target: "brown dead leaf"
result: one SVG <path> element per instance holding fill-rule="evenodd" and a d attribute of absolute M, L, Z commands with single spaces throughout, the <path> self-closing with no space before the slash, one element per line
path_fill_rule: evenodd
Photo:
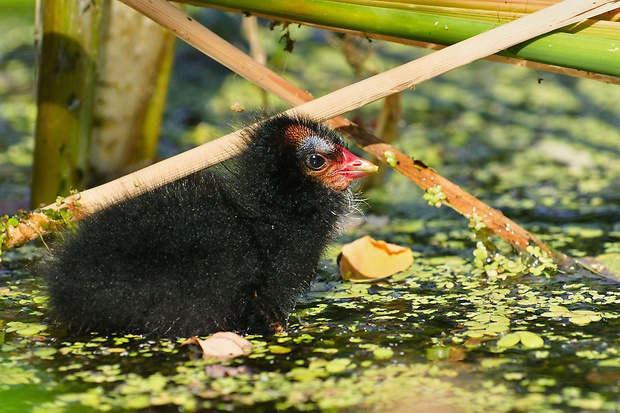
<path fill-rule="evenodd" d="M 249 341 L 235 333 L 229 332 L 219 332 L 214 334 L 206 340 L 203 340 L 197 337 L 192 337 L 183 342 L 182 345 L 194 344 L 198 346 L 203 350 L 203 359 L 209 359 L 228 360 L 242 355 L 247 354 L 251 351 L 252 345 Z"/>
<path fill-rule="evenodd" d="M 413 254 L 411 249 L 379 240 L 375 240 L 369 236 L 365 236 L 353 242 L 343 246 L 340 261 L 340 273 L 343 279 L 355 282 L 365 282 L 383 279 L 405 270 L 413 263 Z"/>
<path fill-rule="evenodd" d="M 450 350 L 449 360 L 452 361 L 461 361 L 466 359 L 468 355 L 468 351 L 464 348 L 458 347 L 451 347 Z"/>
<path fill-rule="evenodd" d="M 593 372 L 586 375 L 586 379 L 590 382 L 598 384 L 601 383 L 612 383 L 620 381 L 620 373 L 616 372 Z"/>

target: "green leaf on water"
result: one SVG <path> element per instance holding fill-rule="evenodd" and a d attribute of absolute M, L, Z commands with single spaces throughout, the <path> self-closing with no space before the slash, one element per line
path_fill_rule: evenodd
<path fill-rule="evenodd" d="M 442 346 L 434 346 L 427 349 L 426 354 L 426 358 L 432 361 L 449 359 L 451 351 L 450 347 Z"/>
<path fill-rule="evenodd" d="M 268 348 L 271 353 L 274 354 L 286 354 L 291 352 L 292 350 L 288 347 L 277 345 L 270 345 Z"/>
<path fill-rule="evenodd" d="M 497 345 L 498 347 L 507 348 L 511 348 L 515 346 L 519 343 L 521 339 L 519 335 L 515 333 L 510 333 L 505 335 L 498 340 Z"/>
<path fill-rule="evenodd" d="M 616 367 L 620 368 L 620 357 L 616 357 L 618 358 L 613 358 L 601 361 L 599 364 L 600 366 L 607 367 Z"/>
<path fill-rule="evenodd" d="M 55 348 L 51 347 L 40 347 L 33 350 L 32 354 L 38 357 L 43 358 L 49 358 L 56 354 L 59 351 Z"/>
<path fill-rule="evenodd" d="M 392 349 L 388 348 L 378 348 L 373 351 L 373 354 L 375 358 L 380 360 L 385 359 L 391 359 L 394 353 Z"/>
<path fill-rule="evenodd" d="M 527 348 L 539 348 L 544 346 L 544 341 L 540 335 L 531 332 L 525 331 L 520 331 L 515 333 L 520 337 L 521 344 Z"/>
<path fill-rule="evenodd" d="M 348 368 L 351 363 L 351 359 L 345 358 L 336 358 L 327 363 L 325 367 L 325 370 L 330 373 L 340 373 L 344 371 Z"/>
<path fill-rule="evenodd" d="M 17 322 L 11 322 L 7 324 L 6 332 L 14 332 L 22 336 L 33 336 L 39 334 L 48 328 L 46 325 L 35 323 L 29 323 L 21 322 L 15 321 Z"/>

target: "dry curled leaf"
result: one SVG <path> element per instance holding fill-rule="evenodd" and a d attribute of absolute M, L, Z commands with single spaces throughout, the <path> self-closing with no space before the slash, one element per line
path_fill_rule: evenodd
<path fill-rule="evenodd" d="M 370 236 L 366 236 L 343 246 L 340 261 L 340 273 L 343 279 L 355 282 L 360 282 L 377 280 L 385 278 L 407 269 L 413 262 L 413 254 L 411 249 L 371 238 Z"/>
<path fill-rule="evenodd" d="M 251 351 L 252 345 L 249 341 L 235 333 L 229 332 L 219 332 L 214 334 L 206 340 L 203 340 L 197 337 L 193 337 L 186 340 L 182 345 L 192 344 L 197 345 L 203 350 L 203 359 L 209 359 L 228 360 L 242 355 L 247 354 Z"/>

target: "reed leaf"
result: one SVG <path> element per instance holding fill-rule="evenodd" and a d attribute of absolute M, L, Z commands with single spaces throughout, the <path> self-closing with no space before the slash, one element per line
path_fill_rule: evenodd
<path fill-rule="evenodd" d="M 503 3 L 480 0 L 463 2 L 447 1 L 425 1 L 315 0 L 298 0 L 293 3 L 289 0 L 190 0 L 192 4 L 251 14 L 275 20 L 312 25 L 336 31 L 351 32 L 369 37 L 378 36 L 384 39 L 397 41 L 401 39 L 444 45 L 450 45 L 481 33 L 558 2 L 551 0 L 534 2 L 528 1 L 518 1 Z M 536 38 L 498 53 L 502 56 L 612 76 L 620 76 L 620 2 L 618 9 L 582 23 L 566 27 L 553 33 Z"/>

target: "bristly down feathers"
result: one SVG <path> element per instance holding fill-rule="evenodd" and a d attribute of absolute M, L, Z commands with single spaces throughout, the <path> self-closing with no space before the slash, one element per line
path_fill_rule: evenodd
<path fill-rule="evenodd" d="M 348 213 L 354 204 L 348 184 L 354 179 L 371 173 L 374 165 L 355 157 L 343 148 L 342 139 L 330 129 L 307 118 L 279 115 L 249 130 L 249 148 L 232 160 L 165 185 L 96 213 L 80 222 L 77 231 L 64 233 L 63 239 L 53 244 L 49 259 L 43 260 L 36 266 L 46 285 L 53 319 L 68 326 L 76 334 L 89 332 L 178 337 L 209 334 L 218 331 L 266 334 L 284 329 L 296 297 L 308 289 L 321 253 L 334 235 L 340 219 Z M 339 172 L 338 168 L 348 162 L 350 170 Z"/>

